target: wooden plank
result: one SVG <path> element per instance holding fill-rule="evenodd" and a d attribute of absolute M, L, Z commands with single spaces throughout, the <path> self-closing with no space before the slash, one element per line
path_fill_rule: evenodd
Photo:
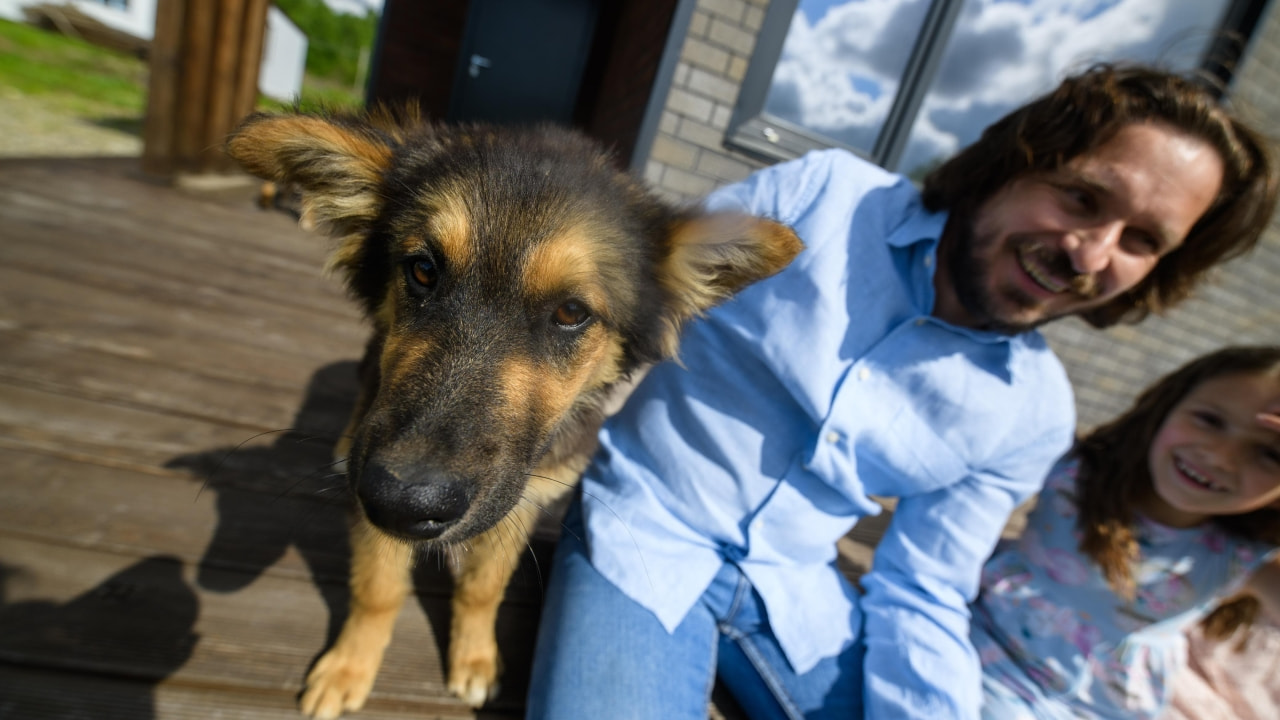
<path fill-rule="evenodd" d="M 262 270 L 250 272 L 243 268 L 202 262 L 198 254 L 189 259 L 180 256 L 151 255 L 143 265 L 121 255 L 119 247 L 100 246 L 82 252 L 41 240 L 58 236 L 59 232 L 35 231 L 27 233 L 26 241 L 0 244 L 0 267 L 13 274 L 39 275 L 82 288 L 91 287 L 133 299 L 155 302 L 170 310 L 188 307 L 228 314 L 233 318 L 276 319 L 322 338 L 338 338 L 362 346 L 369 331 L 357 316 L 354 304 L 330 296 L 319 273 L 303 281 Z M 4 296 L 15 296 L 24 291 L 23 283 L 16 282 L 5 285 Z"/>
<path fill-rule="evenodd" d="M 195 584 L 195 569 L 163 554 L 141 558 L 55 546 L 0 536 L 0 556 L 10 563 L 9 600 L 0 610 L 0 660 L 29 667 L 120 675 L 155 682 L 165 678 L 187 685 L 298 692 L 306 669 L 323 648 L 331 607 L 344 608 L 345 592 L 322 587 L 320 594 L 304 583 L 264 576 L 239 592 L 212 593 Z M 396 631 L 374 690 L 375 697 L 404 701 L 440 703 L 461 710 L 461 703 L 447 698 L 436 635 L 448 629 L 448 600 L 423 597 L 421 604 L 407 603 L 398 617 Z M 515 619 L 529 632 L 537 618 L 529 609 L 514 608 Z"/>
<path fill-rule="evenodd" d="M 0 208 L 7 217 L 37 226 L 65 228 L 71 233 L 88 231 L 100 222 L 119 231 L 171 238 L 175 242 L 182 242 L 191 236 L 210 248 L 250 249 L 264 257 L 257 263 L 241 263 L 249 268 L 271 263 L 287 272 L 300 261 L 315 262 L 326 241 L 315 233 L 304 232 L 284 213 L 260 211 L 253 203 L 256 192 L 250 185 L 244 187 L 244 203 L 211 202 L 207 196 L 192 194 L 142 181 L 135 169 L 136 161 L 71 159 L 46 161 L 0 160 Z M 122 234 L 119 240 L 126 240 L 130 235 Z"/>
<path fill-rule="evenodd" d="M 319 252 L 305 264 L 291 260 L 284 269 L 277 263 L 259 264 L 260 256 L 244 251 L 230 253 L 209 244 L 202 247 L 161 234 L 130 231 L 128 227 L 110 228 L 108 223 L 94 223 L 86 230 L 69 233 L 63 228 L 22 227 L 21 240 L 0 244 L 0 259 L 6 264 L 120 289 L 158 289 L 178 303 L 207 305 L 226 298 L 230 304 L 254 299 L 262 306 L 307 310 L 315 315 L 311 322 L 345 322 L 339 331 L 362 324 L 357 305 L 347 299 L 338 279 L 323 277 Z M 11 217 L 7 220 L 16 225 L 20 219 Z M 238 305 L 229 305 L 228 309 L 234 311 Z"/>
<path fill-rule="evenodd" d="M 215 582 L 246 585 L 258 576 L 269 575 L 344 588 L 348 579 L 347 506 L 343 493 L 328 491 L 343 482 L 315 478 L 302 482 L 270 448 L 229 459 L 216 473 L 184 475 L 181 468 L 141 472 L 136 469 L 108 467 L 34 451 L 0 448 L 0 460 L 6 468 L 7 480 L 0 488 L 0 533 L 47 543 L 142 556 L 161 550 L 199 568 L 200 585 L 225 591 L 236 586 L 215 587 Z M 526 551 L 507 595 L 507 603 L 531 607 L 541 603 L 543 577 L 540 573 L 550 559 L 551 544 L 534 542 L 532 551 Z M 423 557 L 414 578 L 419 594 L 446 597 L 452 582 L 435 557 Z"/>
<path fill-rule="evenodd" d="M 233 571 L 204 568 L 202 585 L 195 567 L 167 554 L 142 557 L 61 546 L 0 534 L 0 555 L 6 567 L 5 605 L 0 608 L 0 660 L 22 666 L 110 674 L 155 681 L 165 678 L 203 687 L 228 687 L 297 692 L 306 669 L 338 627 L 335 621 L 345 613 L 345 591 L 270 575 L 259 576 L 248 584 L 220 577 Z M 402 608 L 384 666 L 374 690 L 375 696 L 402 701 L 432 701 L 462 707 L 446 695 L 438 638 L 448 632 L 449 602 L 445 597 L 418 595 L 418 601 Z M 525 691 L 538 609 L 507 604 L 500 611 L 499 629 L 509 675 L 504 695 L 494 706 L 518 707 Z M 216 592 L 208 588 L 234 588 L 229 592 Z"/>
<path fill-rule="evenodd" d="M 184 363 L 191 367 L 212 366 L 239 377 L 297 384 L 319 363 L 361 356 L 364 340 L 357 337 L 355 328 L 344 340 L 336 330 L 331 336 L 308 321 L 305 313 L 277 310 L 270 324 L 261 316 L 192 308 L 175 308 L 157 304 L 154 299 L 127 295 L 78 284 L 73 281 L 0 267 L 0 287 L 9 287 L 0 297 L 0 328 L 57 336 L 70 336 L 70 340 L 102 348 L 122 355 Z"/>
<path fill-rule="evenodd" d="M 333 437 L 343 432 L 357 393 L 356 360 L 339 360 L 318 367 L 309 376 L 304 372 L 276 383 L 217 374 L 216 370 L 185 368 L 165 357 L 153 358 L 120 355 L 76 342 L 74 338 L 0 329 L 0 381 L 57 394 L 217 422 L 256 432 L 293 428 L 305 433 Z"/>
<path fill-rule="evenodd" d="M 50 544 L 101 550 L 141 557 L 163 550 L 189 564 L 241 573 L 245 585 L 264 574 L 343 587 L 346 581 L 349 550 L 346 543 L 347 511 L 342 499 L 327 500 L 308 486 L 295 487 L 288 479 L 257 476 L 251 483 L 205 482 L 203 477 L 184 475 L 180 469 L 148 473 L 96 465 L 37 452 L 0 448 L 0 460 L 6 464 L 6 482 L 0 486 L 0 533 Z M 439 583 L 425 577 L 424 592 L 436 591 Z"/>
<path fill-rule="evenodd" d="M 110 461 L 118 460 L 158 467 L 186 454 L 236 446 L 243 443 L 246 449 L 265 444 L 271 439 L 250 430 L 128 407 L 92 401 L 0 382 L 0 437 L 10 440 L 9 446 L 22 445 L 54 451 L 73 452 Z"/>
<path fill-rule="evenodd" d="M 183 685 L 175 681 L 153 682 L 64 671 L 51 671 L 18 667 L 0 663 L 0 687 L 5 688 L 5 698 L 0 704 L 0 720 L 205 720 L 297 720 L 301 719 L 293 695 L 288 691 L 259 691 L 234 688 L 207 688 Z M 421 703 L 407 703 L 375 698 L 353 720 L 413 720 L 514 717 L 512 713 L 487 713 L 474 715 L 457 708 Z"/>
<path fill-rule="evenodd" d="M 345 294 L 338 281 L 322 279 L 321 268 L 327 241 L 318 235 L 302 231 L 283 214 L 248 208 L 216 212 L 205 206 L 183 207 L 192 201 L 179 195 L 163 199 L 174 213 L 150 213 L 131 211 L 135 204 L 154 205 L 156 199 L 118 199 L 119 208 L 87 209 L 82 205 L 67 209 L 61 200 L 16 188 L 9 194 L 0 193 L 0 203 L 15 245 L 35 243 L 32 233 L 40 233 L 46 242 L 78 251 L 100 246 L 142 267 L 150 266 L 154 254 L 167 263 L 187 262 L 193 265 L 188 272 L 211 269 L 230 287 L 249 292 L 260 285 L 281 284 L 308 295 L 314 294 L 345 301 Z M 349 307 L 347 302 L 334 302 L 333 307 Z M 344 313 L 356 317 L 354 309 Z"/>

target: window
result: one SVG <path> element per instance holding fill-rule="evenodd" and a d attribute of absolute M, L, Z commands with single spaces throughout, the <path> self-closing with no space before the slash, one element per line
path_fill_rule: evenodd
<path fill-rule="evenodd" d="M 770 7 L 728 131 L 728 145 L 771 159 L 788 159 L 816 147 L 843 146 L 889 168 L 917 178 L 977 138 L 983 128 L 1019 105 L 1053 88 L 1063 75 L 1103 60 L 1130 60 L 1157 64 L 1179 71 L 1203 69 L 1225 82 L 1267 0 L 777 0 Z"/>

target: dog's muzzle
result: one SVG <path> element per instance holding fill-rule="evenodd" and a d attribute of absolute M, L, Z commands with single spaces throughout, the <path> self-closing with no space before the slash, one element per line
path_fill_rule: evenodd
<path fill-rule="evenodd" d="M 472 484 L 454 477 L 411 465 L 393 466 L 372 457 L 360 470 L 356 483 L 356 494 L 369 521 L 377 527 L 389 533 L 414 540 L 428 540 L 437 538 L 460 520 L 471 505 L 473 498 Z"/>

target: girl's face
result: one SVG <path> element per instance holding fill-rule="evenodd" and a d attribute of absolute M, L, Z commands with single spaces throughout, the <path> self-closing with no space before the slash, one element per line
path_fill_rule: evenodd
<path fill-rule="evenodd" d="M 1228 375 L 1205 381 L 1191 391 L 1168 415 L 1150 446 L 1148 463 L 1155 490 L 1140 509 L 1154 521 L 1173 527 L 1190 527 L 1204 522 L 1213 516 L 1243 514 L 1271 505 L 1280 506 L 1280 380 L 1274 373 Z"/>

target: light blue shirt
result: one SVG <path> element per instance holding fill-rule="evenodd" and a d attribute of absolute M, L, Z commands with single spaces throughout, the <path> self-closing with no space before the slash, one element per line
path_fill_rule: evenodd
<path fill-rule="evenodd" d="M 807 246 L 792 265 L 691 324 L 683 335 L 679 361 L 655 366 L 601 434 L 602 448 L 584 476 L 584 514 L 592 563 L 603 575 L 674 630 L 726 560 L 738 564 L 764 600 L 770 624 L 794 669 L 802 673 L 864 635 L 866 716 L 873 718 L 976 718 L 981 695 L 979 665 L 970 643 L 967 603 L 976 593 L 979 572 L 1013 507 L 1034 493 L 1054 460 L 1068 448 L 1074 427 L 1073 400 L 1065 372 L 1039 333 L 1008 336 L 956 327 L 933 317 L 935 251 L 947 216 L 926 212 L 912 183 L 842 151 L 827 150 L 769 168 L 710 196 L 708 208 L 744 210 L 792 225 Z M 880 512 L 871 495 L 901 498 L 860 595 L 835 568 L 835 543 L 861 517 Z"/>

